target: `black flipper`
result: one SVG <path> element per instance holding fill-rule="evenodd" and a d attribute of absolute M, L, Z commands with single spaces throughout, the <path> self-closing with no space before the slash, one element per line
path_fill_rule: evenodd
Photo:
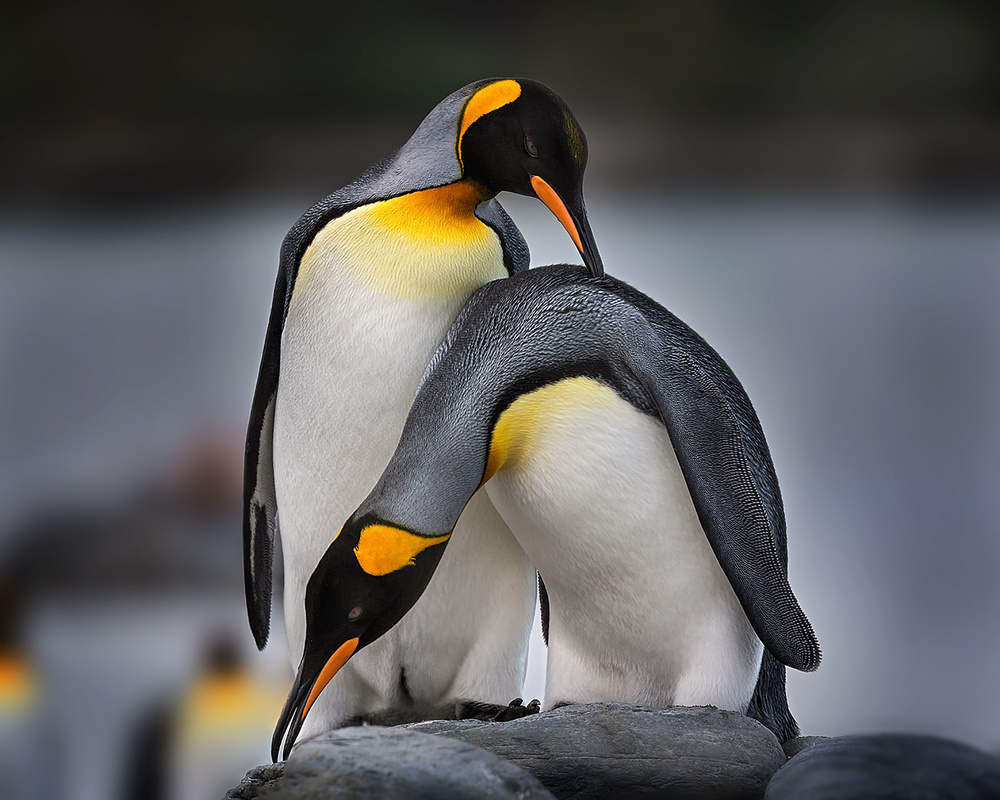
<path fill-rule="evenodd" d="M 243 546 L 245 589 L 249 624 L 258 648 L 262 650 L 268 641 L 272 592 L 274 541 L 278 531 L 272 460 L 272 439 L 274 412 L 279 372 L 280 339 L 285 315 L 287 283 L 285 270 L 279 270 L 247 431 L 244 472 L 243 525 Z"/>
<path fill-rule="evenodd" d="M 667 428 L 704 531 L 753 628 L 766 647 L 779 661 L 798 670 L 811 671 L 819 666 L 820 649 L 812 628 L 793 594 L 787 578 L 786 564 L 762 498 L 761 478 L 746 447 L 738 418 L 715 382 L 686 351 L 670 345 L 659 353 L 661 364 L 652 374 L 644 368 L 642 376 Z"/>
<path fill-rule="evenodd" d="M 541 575 L 537 572 L 538 586 L 538 592 L 540 608 L 541 625 L 544 644 L 548 645 L 550 612 L 549 598 Z"/>

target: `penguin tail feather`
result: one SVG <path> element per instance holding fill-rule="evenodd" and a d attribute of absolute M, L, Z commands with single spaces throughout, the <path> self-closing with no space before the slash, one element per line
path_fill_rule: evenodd
<path fill-rule="evenodd" d="M 745 715 L 756 720 L 772 731 L 782 744 L 799 735 L 799 726 L 789 710 L 785 688 L 785 666 L 770 651 L 765 648 L 756 686 Z"/>

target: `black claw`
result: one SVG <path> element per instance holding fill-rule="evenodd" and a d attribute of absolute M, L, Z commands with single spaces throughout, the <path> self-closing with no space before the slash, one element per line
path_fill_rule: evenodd
<path fill-rule="evenodd" d="M 518 697 L 505 706 L 496 704 L 473 701 L 461 701 L 456 708 L 456 719 L 475 719 L 488 722 L 503 722 L 515 720 L 540 711 L 540 703 L 537 699 L 530 702 L 527 706 L 523 705 L 523 698 Z"/>
<path fill-rule="evenodd" d="M 498 722 L 510 721 L 522 718 L 530 713 L 529 708 L 524 706 L 522 698 L 515 698 L 508 706 L 501 708 L 499 712 L 493 717 L 491 721 Z"/>

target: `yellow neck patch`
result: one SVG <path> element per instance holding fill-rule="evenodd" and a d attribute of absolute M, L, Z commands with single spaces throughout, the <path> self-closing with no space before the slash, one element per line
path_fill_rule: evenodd
<path fill-rule="evenodd" d="M 475 216 L 475 207 L 487 197 L 482 187 L 470 181 L 460 181 L 449 185 L 422 190 L 357 208 L 331 221 L 316 236 L 303 255 L 296 280 L 296 295 L 301 296 L 317 274 L 347 272 L 366 285 L 383 293 L 409 299 L 465 298 L 483 284 L 506 275 L 499 237 L 492 229 Z"/>
<path fill-rule="evenodd" d="M 502 412 L 493 429 L 483 483 L 487 482 L 500 468 L 514 468 L 530 454 L 541 432 L 550 429 L 585 406 L 608 407 L 618 401 L 618 394 L 606 385 L 586 376 L 577 376 L 548 384 L 517 398 Z"/>
<path fill-rule="evenodd" d="M 457 146 L 458 159 L 461 164 L 461 152 L 462 140 L 467 129 L 477 120 L 489 113 L 516 100 L 521 95 L 521 87 L 516 81 L 508 79 L 491 83 L 475 92 L 466 103 L 460 123 Z"/>
<path fill-rule="evenodd" d="M 353 550 L 361 567 L 368 574 L 375 576 L 382 576 L 414 564 L 416 556 L 424 550 L 434 545 L 447 541 L 451 534 L 435 537 L 424 537 L 392 526 L 373 524 L 362 529 L 358 544 Z"/>
<path fill-rule="evenodd" d="M 371 210 L 373 220 L 381 226 L 391 229 L 399 235 L 441 244 L 460 244 L 479 235 L 484 224 L 475 216 L 475 207 L 488 197 L 485 190 L 477 184 L 469 181 L 460 181 L 455 183 L 411 193 L 373 204 Z"/>

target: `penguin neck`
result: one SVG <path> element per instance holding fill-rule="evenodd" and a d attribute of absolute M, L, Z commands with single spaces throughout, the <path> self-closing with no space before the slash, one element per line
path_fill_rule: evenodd
<path fill-rule="evenodd" d="M 538 387 L 514 398 L 506 397 L 505 384 L 483 376 L 471 378 L 464 376 L 457 383 L 435 380 L 420 390 L 395 452 L 377 486 L 361 510 L 402 524 L 425 535 L 450 533 L 471 496 L 502 468 L 514 469 L 533 457 L 536 444 L 559 432 L 582 408 L 614 408 L 619 399 L 613 388 L 583 374 L 548 382 L 527 372 L 519 377 L 538 383 Z"/>
<path fill-rule="evenodd" d="M 371 513 L 426 536 L 441 535 L 453 531 L 465 507 L 482 483 L 485 468 L 491 404 L 494 400 L 487 382 L 473 378 L 453 384 L 433 379 L 418 392 L 395 451 L 378 482 L 357 513 Z"/>
<path fill-rule="evenodd" d="M 475 215 L 476 206 L 491 195 L 477 182 L 461 180 L 451 184 L 419 190 L 357 208 L 331 221 L 319 232 L 303 255 L 296 282 L 308 285 L 319 272 L 334 269 L 376 294 L 417 301 L 459 298 L 463 300 L 482 284 L 506 275 L 500 241 L 497 233 Z"/>
<path fill-rule="evenodd" d="M 615 407 L 619 396 L 611 387 L 585 375 L 578 375 L 547 383 L 514 399 L 499 415 L 491 431 L 486 468 L 483 480 L 484 485 L 501 468 L 515 468 L 530 458 L 536 443 L 544 432 L 558 429 L 580 409 L 585 407 L 610 409 Z"/>
<path fill-rule="evenodd" d="M 586 359 L 562 358 L 553 348 L 507 348 L 508 336 L 517 335 L 504 327 L 490 327 L 508 316 L 500 313 L 472 336 L 454 343 L 435 365 L 418 391 L 396 450 L 364 509 L 384 518 L 395 521 L 426 536 L 451 531 L 469 499 L 501 469 L 515 470 L 523 463 L 534 461 L 538 444 L 542 446 L 574 420 L 582 410 L 614 407 L 619 402 L 617 392 L 608 384 L 589 376 Z M 482 320 L 474 316 L 463 324 L 476 324 Z M 567 329 L 577 329 L 571 319 Z"/>

